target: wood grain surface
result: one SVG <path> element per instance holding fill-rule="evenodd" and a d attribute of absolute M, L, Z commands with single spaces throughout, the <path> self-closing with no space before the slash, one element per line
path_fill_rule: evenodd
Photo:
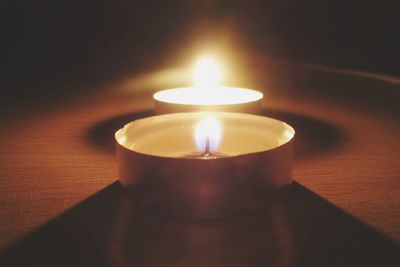
<path fill-rule="evenodd" d="M 355 72 L 310 66 L 261 61 L 252 64 L 253 73 L 252 81 L 241 85 L 261 89 L 265 92 L 264 111 L 265 115 L 282 119 L 293 125 L 297 132 L 294 174 L 295 182 L 281 199 L 262 212 L 215 222 L 190 222 L 161 217 L 136 208 L 135 203 L 125 198 L 118 183 L 112 133 L 126 122 L 152 114 L 151 84 L 141 84 L 137 75 L 127 81 L 99 86 L 88 93 L 58 100 L 46 99 L 38 104 L 26 99 L 18 103 L 7 103 L 1 114 L 0 153 L 0 266 L 400 266 L 400 138 L 400 80 L 382 75 Z"/>

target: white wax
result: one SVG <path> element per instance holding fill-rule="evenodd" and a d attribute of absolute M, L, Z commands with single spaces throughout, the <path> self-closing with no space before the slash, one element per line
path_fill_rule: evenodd
<path fill-rule="evenodd" d="M 157 92 L 153 96 L 155 100 L 167 103 L 177 104 L 192 105 L 227 105 L 248 103 L 258 101 L 263 98 L 263 94 L 259 91 L 243 88 L 218 86 L 214 88 L 202 88 L 190 87 L 170 89 L 165 90 Z"/>
<path fill-rule="evenodd" d="M 220 153 L 230 156 L 234 156 L 270 150 L 280 146 L 290 141 L 294 137 L 294 132 L 293 128 L 283 122 L 266 117 L 239 113 L 211 112 L 193 112 L 189 113 L 180 113 L 155 116 L 135 121 L 128 124 L 116 133 L 116 138 L 119 144 L 138 153 L 161 157 L 165 157 L 178 158 L 198 151 L 194 139 L 194 130 L 197 123 L 203 118 L 211 114 L 219 121 L 222 127 L 222 135 L 221 142 L 217 150 Z"/>

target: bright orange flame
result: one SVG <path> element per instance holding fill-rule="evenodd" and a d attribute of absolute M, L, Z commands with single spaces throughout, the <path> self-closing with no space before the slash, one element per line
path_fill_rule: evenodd
<path fill-rule="evenodd" d="M 195 66 L 193 74 L 193 82 L 195 87 L 200 88 L 204 90 L 211 89 L 219 86 L 221 76 L 221 72 L 219 67 L 215 60 L 211 58 L 202 58 L 200 59 L 199 59 Z"/>
<path fill-rule="evenodd" d="M 195 131 L 195 139 L 197 147 L 200 152 L 209 152 L 216 151 L 220 143 L 221 136 L 222 130 L 221 126 L 219 122 L 216 118 L 211 116 L 207 116 L 201 120 L 196 124 Z"/>

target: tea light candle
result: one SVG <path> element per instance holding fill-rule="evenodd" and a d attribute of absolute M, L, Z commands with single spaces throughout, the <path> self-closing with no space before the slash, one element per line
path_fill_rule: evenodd
<path fill-rule="evenodd" d="M 145 198 L 150 199 L 164 210 L 178 217 L 194 219 L 215 219 L 229 216 L 258 206 L 261 189 L 272 190 L 292 183 L 292 155 L 293 139 L 295 132 L 291 126 L 278 120 L 256 115 L 222 112 L 190 112 L 155 116 L 133 121 L 116 132 L 117 154 L 120 177 L 120 181 L 127 189 L 141 187 Z"/>
<path fill-rule="evenodd" d="M 155 110 L 157 114 L 162 114 L 178 112 L 205 111 L 223 111 L 249 113 L 256 114 L 260 112 L 263 95 L 260 91 L 243 88 L 219 86 L 220 76 L 220 70 L 217 64 L 212 59 L 204 58 L 197 63 L 193 73 L 194 86 L 181 88 L 169 89 L 157 92 L 153 96 L 155 103 Z"/>

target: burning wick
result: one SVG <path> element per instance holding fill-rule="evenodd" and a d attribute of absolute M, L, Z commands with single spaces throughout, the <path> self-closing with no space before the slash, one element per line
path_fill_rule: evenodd
<path fill-rule="evenodd" d="M 209 137 L 206 137 L 205 152 L 204 154 L 210 154 L 209 141 Z"/>
<path fill-rule="evenodd" d="M 190 158 L 211 159 L 223 157 L 226 156 L 216 151 L 220 143 L 222 129 L 220 124 L 213 116 L 209 116 L 204 118 L 198 122 L 195 128 L 195 133 L 194 135 L 197 148 L 200 151 L 184 157 Z"/>

